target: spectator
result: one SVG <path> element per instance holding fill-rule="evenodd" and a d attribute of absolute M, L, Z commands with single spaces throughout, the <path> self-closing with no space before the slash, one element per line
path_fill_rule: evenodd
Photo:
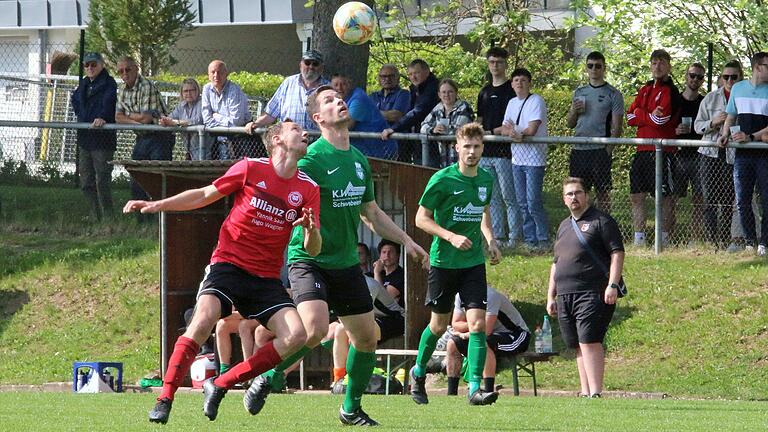
<path fill-rule="evenodd" d="M 372 100 L 390 127 L 400 120 L 404 114 L 408 112 L 411 108 L 410 93 L 399 86 L 400 76 L 396 67 L 392 64 L 383 64 L 378 74 L 378 78 L 381 90 L 370 94 Z"/>
<path fill-rule="evenodd" d="M 349 126 L 349 131 L 366 132 L 379 132 L 387 127 L 387 123 L 372 100 L 361 87 L 353 87 L 350 77 L 340 74 L 332 76 L 331 84 L 334 89 L 341 94 L 348 107 L 351 122 Z M 386 159 L 395 159 L 397 155 L 397 143 L 393 140 L 382 141 L 378 138 L 354 138 L 349 141 L 364 154 L 368 156 Z"/>
<path fill-rule="evenodd" d="M 588 193 L 581 179 L 570 177 L 563 182 L 563 200 L 571 215 L 560 223 L 554 249 L 554 257 L 550 272 L 547 299 L 547 313 L 557 317 L 562 337 L 567 347 L 575 349 L 581 387 L 581 396 L 601 397 L 605 363 L 603 341 L 616 306 L 624 259 L 624 250 L 621 234 L 615 219 L 591 206 Z M 591 250 L 582 244 L 582 239 Z M 604 269 L 610 269 L 607 275 Z"/>
<path fill-rule="evenodd" d="M 547 153 L 547 144 L 522 143 L 525 136 L 537 136 L 542 137 L 548 135 L 547 108 L 543 97 L 530 92 L 532 76 L 528 69 L 520 68 L 512 72 L 512 86 L 517 96 L 509 101 L 505 113 L 502 134 L 510 137 L 519 144 L 512 144 L 511 147 L 515 192 L 523 219 L 523 238 L 527 247 L 534 251 L 549 249 L 548 221 L 543 202 L 543 182 Z"/>
<path fill-rule="evenodd" d="M 458 100 L 458 86 L 456 82 L 450 79 L 443 79 L 439 85 L 439 97 L 440 101 L 431 111 L 422 122 L 420 132 L 424 134 L 445 135 L 453 135 L 458 128 L 473 121 L 474 114 L 470 105 L 466 101 Z M 442 156 L 442 164 L 434 157 L 431 150 L 437 143 L 430 143 L 430 156 L 432 164 L 425 163 L 425 165 L 440 166 L 447 166 L 453 162 L 455 158 L 449 147 L 451 142 L 446 142 L 443 144 L 445 149 Z"/>
<path fill-rule="evenodd" d="M 206 127 L 237 127 L 242 126 L 251 121 L 252 117 L 249 109 L 248 98 L 238 85 L 228 80 L 229 73 L 226 64 L 220 60 L 213 60 L 208 67 L 208 76 L 209 82 L 203 87 L 202 96 L 202 117 Z M 217 144 L 213 149 L 213 158 L 222 160 L 231 159 L 238 159 L 245 155 L 246 151 L 235 144 L 235 139 L 230 135 L 216 137 Z"/>
<path fill-rule="evenodd" d="M 726 108 L 727 117 L 721 129 L 718 144 L 725 148 L 729 138 L 738 143 L 743 143 L 761 141 L 768 142 L 768 93 L 768 52 L 759 52 L 752 56 L 752 78 L 734 84 Z M 757 256 L 765 256 L 768 243 L 768 164 L 768 150 L 748 148 L 736 148 L 734 164 L 734 186 L 739 213 L 746 238 L 747 250 L 753 251 L 757 240 L 755 215 L 751 207 L 752 197 L 756 186 L 759 194 L 762 211 L 761 231 L 757 252 Z M 739 131 L 729 129 L 738 122 Z"/>
<path fill-rule="evenodd" d="M 362 271 L 365 275 L 372 276 L 371 269 L 371 253 L 370 249 L 368 245 L 362 242 L 358 242 L 357 247 L 357 251 L 359 262 L 360 267 Z"/>
<path fill-rule="evenodd" d="M 219 374 L 225 373 L 232 365 L 232 345 L 231 334 L 240 334 L 239 329 L 244 319 L 237 310 L 233 310 L 231 315 L 218 320 L 215 328 L 216 344 L 219 362 Z M 253 341 L 247 342 L 241 339 L 243 352 L 243 360 L 251 356 L 253 352 L 246 353 L 246 346 L 250 346 L 252 351 Z M 253 333 L 251 333 L 249 338 L 253 339 Z M 247 321 L 255 321 L 253 320 L 244 320 Z"/>
<path fill-rule="evenodd" d="M 490 208 L 491 218 L 494 235 L 500 247 L 513 248 L 521 230 L 521 219 L 515 191 L 512 170 L 510 147 L 508 143 L 484 142 L 484 155 L 481 161 L 481 167 L 487 170 L 494 178 L 494 185 Z M 491 81 L 482 88 L 477 98 L 477 122 L 483 125 L 486 134 L 501 135 L 501 129 L 507 104 L 515 95 L 511 82 L 506 76 L 508 52 L 499 46 L 488 49 L 486 55 Z"/>
<path fill-rule="evenodd" d="M 399 244 L 382 238 L 377 247 L 379 259 L 373 263 L 373 276 L 377 282 L 384 286 L 390 296 L 396 300 L 400 307 L 405 307 L 404 289 L 405 287 L 404 282 L 405 278 L 404 269 L 399 265 L 400 261 L 401 248 Z"/>
<path fill-rule="evenodd" d="M 487 392 L 495 392 L 495 383 L 497 356 L 513 356 L 528 349 L 531 334 L 523 318 L 507 297 L 503 295 L 490 286 L 487 286 L 487 306 L 485 319 L 487 354 L 483 370 L 483 389 Z M 465 308 L 457 294 L 452 319 L 452 335 L 447 344 L 446 366 L 448 379 L 448 395 L 456 395 L 458 390 L 459 378 L 462 362 L 462 356 L 467 357 L 469 330 Z"/>
<path fill-rule="evenodd" d="M 89 203 L 91 217 L 96 221 L 101 221 L 103 217 L 109 218 L 113 217 L 113 203 L 111 189 L 112 172 L 113 166 L 107 162 L 112 161 L 116 147 L 116 130 L 101 130 L 77 129 L 78 161 L 80 187 Z M 100 53 L 92 52 L 83 56 L 83 63 L 86 75 L 72 94 L 71 102 L 78 121 L 91 123 L 92 128 L 100 128 L 107 123 L 114 123 L 117 85 L 104 66 L 103 58 Z"/>
<path fill-rule="evenodd" d="M 438 95 L 439 83 L 435 75 L 431 72 L 428 64 L 423 59 L 415 59 L 407 66 L 408 77 L 411 83 L 410 91 L 411 99 L 411 109 L 391 126 L 382 132 L 382 139 L 386 140 L 395 132 L 412 132 L 420 126 L 426 117 L 439 101 Z M 418 149 L 418 143 L 414 141 L 402 141 L 399 146 L 399 161 L 411 163 L 421 163 L 421 153 Z"/>
<path fill-rule="evenodd" d="M 676 129 L 678 122 L 678 112 L 680 104 L 680 94 L 669 75 L 671 68 L 671 57 L 665 50 L 659 49 L 652 52 L 650 59 L 650 70 L 653 79 L 640 88 L 627 113 L 628 125 L 637 127 L 637 138 L 677 138 Z M 633 245 L 643 247 L 646 243 L 645 223 L 646 217 L 645 195 L 655 193 L 655 149 L 653 145 L 638 145 L 630 171 L 630 196 L 634 234 Z M 674 186 L 674 181 L 676 168 L 675 157 L 676 147 L 667 146 L 663 148 L 662 211 L 662 245 L 668 245 L 670 233 L 674 225 L 676 200 Z"/>
<path fill-rule="evenodd" d="M 167 111 L 159 91 L 152 82 L 140 75 L 138 66 L 134 59 L 127 57 L 122 57 L 117 64 L 117 70 L 123 82 L 118 89 L 115 118 L 117 123 L 124 124 L 154 124 L 163 116 L 167 116 Z M 175 143 L 174 135 L 170 132 L 136 131 L 136 140 L 131 159 L 136 160 L 171 160 L 173 147 Z M 131 195 L 134 200 L 145 200 L 150 198 L 132 178 L 131 183 Z M 141 223 L 148 220 L 148 215 L 137 212 L 137 220 Z"/>
<path fill-rule="evenodd" d="M 183 80 L 180 91 L 180 103 L 169 116 L 160 118 L 160 124 L 167 126 L 186 126 L 203 124 L 201 90 L 198 82 L 193 78 L 187 78 Z M 192 160 L 205 160 L 211 158 L 211 143 L 212 139 L 209 135 L 205 135 L 201 144 L 201 138 L 199 134 L 195 132 L 182 132 L 181 137 L 187 151 L 187 159 Z"/>
<path fill-rule="evenodd" d="M 576 89 L 566 122 L 569 128 L 574 128 L 575 137 L 621 137 L 623 125 L 624 101 L 621 93 L 605 81 L 606 63 L 602 53 L 595 51 L 587 55 L 585 67 L 589 83 Z M 571 176 L 582 178 L 588 189 L 595 188 L 597 202 L 602 210 L 609 214 L 611 209 L 610 192 L 612 188 L 611 163 L 612 147 L 601 144 L 574 144 L 569 160 L 569 172 Z"/>
<path fill-rule="evenodd" d="M 300 73 L 286 78 L 278 88 L 268 103 L 263 114 L 254 121 L 245 125 L 250 134 L 254 128 L 266 126 L 278 120 L 284 121 L 287 119 L 291 119 L 299 124 L 306 130 L 317 130 L 317 127 L 310 117 L 306 109 L 307 97 L 322 85 L 331 84 L 328 80 L 322 77 L 323 67 L 323 55 L 314 49 L 303 53 L 302 58 L 299 64 Z"/>

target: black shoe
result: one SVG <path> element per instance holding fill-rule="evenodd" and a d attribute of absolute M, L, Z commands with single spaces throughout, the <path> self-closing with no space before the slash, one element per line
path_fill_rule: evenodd
<path fill-rule="evenodd" d="M 153 409 L 149 413 L 149 421 L 154 423 L 158 423 L 165 424 L 167 423 L 172 406 L 173 401 L 167 398 L 159 399 Z"/>
<path fill-rule="evenodd" d="M 213 381 L 216 378 L 212 377 L 204 381 L 203 388 L 204 399 L 203 406 L 204 414 L 212 421 L 216 419 L 218 412 L 219 405 L 227 392 L 227 389 L 216 386 Z"/>
<path fill-rule="evenodd" d="M 490 405 L 496 402 L 498 398 L 499 394 L 496 392 L 488 392 L 481 390 L 476 390 L 469 398 L 469 405 Z"/>
<path fill-rule="evenodd" d="M 363 408 L 358 408 L 354 413 L 348 414 L 344 412 L 342 408 L 339 413 L 339 419 L 343 425 L 360 426 L 379 426 L 379 423 L 369 417 L 362 409 Z"/>
<path fill-rule="evenodd" d="M 409 373 L 409 377 L 411 382 L 411 394 L 414 401 L 418 404 L 428 404 L 428 396 L 425 387 L 426 376 L 419 377 L 415 376 L 414 372 L 415 366 L 410 369 Z"/>
<path fill-rule="evenodd" d="M 253 382 L 244 395 L 243 402 L 245 409 L 252 415 L 257 415 L 265 405 L 266 399 L 271 390 L 271 384 L 268 379 L 262 376 L 259 376 L 253 380 Z"/>
<path fill-rule="evenodd" d="M 601 394 L 600 393 L 597 393 L 590 395 L 589 398 L 602 398 Z"/>

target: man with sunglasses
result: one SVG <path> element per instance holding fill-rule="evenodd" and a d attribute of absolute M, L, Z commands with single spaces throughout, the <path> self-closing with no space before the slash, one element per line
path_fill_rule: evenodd
<path fill-rule="evenodd" d="M 407 90 L 400 88 L 400 76 L 395 65 L 391 64 L 385 64 L 381 66 L 378 75 L 378 80 L 381 87 L 380 91 L 373 92 L 369 95 L 390 127 L 398 121 L 411 107 L 410 94 Z"/>
<path fill-rule="evenodd" d="M 595 51 L 587 55 L 585 67 L 589 82 L 575 90 L 566 121 L 568 127 L 573 128 L 576 137 L 620 137 L 623 129 L 624 99 L 620 92 L 605 81 L 606 63 L 602 53 Z M 611 156 L 612 148 L 601 144 L 574 144 L 570 157 L 569 170 L 571 176 L 582 178 L 589 189 L 594 186 L 599 207 L 606 212 L 610 212 L 610 191 L 612 187 L 611 166 Z"/>

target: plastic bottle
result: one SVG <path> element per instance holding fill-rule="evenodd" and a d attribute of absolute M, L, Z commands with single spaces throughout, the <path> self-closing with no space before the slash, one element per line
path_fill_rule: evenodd
<path fill-rule="evenodd" d="M 553 352 L 552 332 L 550 323 L 547 315 L 545 315 L 542 327 L 542 352 L 549 353 Z"/>
<path fill-rule="evenodd" d="M 543 347 L 543 333 L 541 327 L 537 325 L 534 333 L 535 337 L 535 352 L 540 353 L 542 353 Z"/>
<path fill-rule="evenodd" d="M 404 368 L 399 368 L 401 369 L 398 369 L 395 375 L 396 378 L 401 384 L 405 382 L 405 378 L 406 372 Z"/>

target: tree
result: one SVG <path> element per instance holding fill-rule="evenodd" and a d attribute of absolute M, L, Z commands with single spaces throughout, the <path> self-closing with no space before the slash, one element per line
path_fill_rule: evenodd
<path fill-rule="evenodd" d="M 190 0 L 91 0 L 89 9 L 90 19 L 86 33 L 86 45 L 88 50 L 101 52 L 109 62 L 114 64 L 120 57 L 131 56 L 140 64 L 145 74 L 152 75 L 177 62 L 171 54 L 171 47 L 188 32 L 192 29 L 192 24 L 197 17 L 190 10 Z"/>

